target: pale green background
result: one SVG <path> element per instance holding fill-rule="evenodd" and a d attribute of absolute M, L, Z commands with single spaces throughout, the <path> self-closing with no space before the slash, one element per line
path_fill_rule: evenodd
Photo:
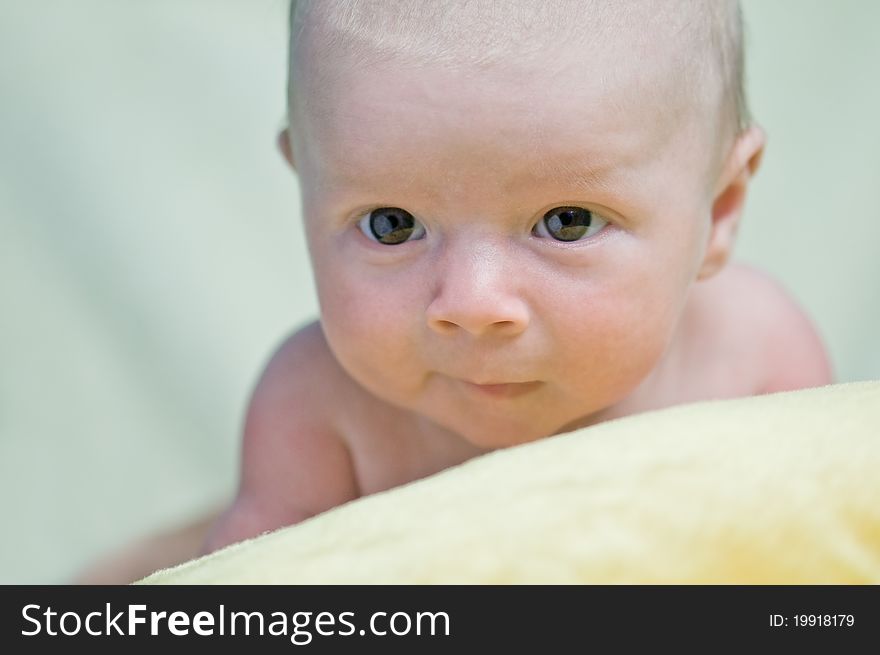
<path fill-rule="evenodd" d="M 284 113 L 286 0 L 0 0 L 0 490 L 0 583 L 61 583 L 95 556 L 140 534 L 197 514 L 233 492 L 239 428 L 247 395 L 267 355 L 287 331 L 317 312 L 299 221 L 297 185 L 274 150 L 273 139 Z M 754 113 L 770 134 L 767 156 L 751 193 L 738 255 L 776 274 L 814 317 L 831 351 L 839 380 L 880 379 L 880 126 L 880 3 L 871 1 L 750 0 L 744 4 L 748 25 L 749 90 Z"/>

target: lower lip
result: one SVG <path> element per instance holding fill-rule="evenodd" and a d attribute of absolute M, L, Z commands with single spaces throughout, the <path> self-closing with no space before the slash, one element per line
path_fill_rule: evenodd
<path fill-rule="evenodd" d="M 511 398 L 521 396 L 531 392 L 539 387 L 541 383 L 537 381 L 532 382 L 483 385 L 476 384 L 468 382 L 464 382 L 465 386 L 484 396 L 495 398 Z"/>

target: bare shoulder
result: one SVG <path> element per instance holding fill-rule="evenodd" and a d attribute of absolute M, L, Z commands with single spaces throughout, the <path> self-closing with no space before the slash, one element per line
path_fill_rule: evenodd
<path fill-rule="evenodd" d="M 265 367 L 252 394 L 246 427 L 260 428 L 263 421 L 281 418 L 301 424 L 328 427 L 332 420 L 335 394 L 327 392 L 337 390 L 340 382 L 348 379 L 331 352 L 318 321 L 313 321 L 293 332 L 278 346 Z"/>
<path fill-rule="evenodd" d="M 292 524 L 358 497 L 359 493 L 351 453 L 335 424 L 337 405 L 334 400 L 340 388 L 342 374 L 326 343 L 320 326 L 316 321 L 293 333 L 274 352 L 255 387 L 246 414 L 241 452 L 241 470 L 238 496 L 232 506 L 219 520 L 209 539 L 209 550 L 279 527 Z"/>
<path fill-rule="evenodd" d="M 826 350 L 814 324 L 797 302 L 781 283 L 768 274 L 753 267 L 733 262 L 712 278 L 698 283 L 696 294 L 702 312 L 706 314 L 722 340 L 727 351 L 737 351 L 750 362 L 755 370 L 755 393 L 765 393 L 826 385 L 832 382 L 832 371 Z"/>

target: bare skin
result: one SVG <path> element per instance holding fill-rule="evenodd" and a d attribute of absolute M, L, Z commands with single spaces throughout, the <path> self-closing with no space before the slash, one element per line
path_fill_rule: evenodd
<path fill-rule="evenodd" d="M 291 335 L 274 354 L 254 394 L 247 419 L 243 482 L 239 497 L 229 508 L 139 543 L 80 575 L 75 582 L 88 584 L 127 583 L 164 568 L 262 532 L 298 522 L 355 498 L 380 492 L 439 472 L 487 452 L 416 414 L 377 399 L 349 377 L 335 361 L 317 320 Z M 693 287 L 677 335 L 661 364 L 629 397 L 591 419 L 590 424 L 669 406 L 711 399 L 735 398 L 832 383 L 832 373 L 822 343 L 803 313 L 781 288 L 767 276 L 746 266 L 731 264 L 714 277 Z M 310 434 L 295 434 L 290 428 L 290 415 L 304 413 L 321 419 Z M 309 447 L 336 453 L 333 457 L 309 456 Z M 278 457 L 278 448 L 289 451 L 290 457 Z"/>
<path fill-rule="evenodd" d="M 739 397 L 827 384 L 832 376 L 821 342 L 801 310 L 773 280 L 749 268 L 728 263 L 749 182 L 763 155 L 764 133 L 755 125 L 726 136 L 714 102 L 668 106 L 669 98 L 688 98 L 690 92 L 646 95 L 644 89 L 662 89 L 683 55 L 674 40 L 634 22 L 631 31 L 596 35 L 587 66 L 579 48 L 539 48 L 529 57 L 508 57 L 488 67 L 451 67 L 404 52 L 372 61 L 336 45 L 328 52 L 320 33 L 301 33 L 290 129 L 280 134 L 279 147 L 300 180 L 305 228 L 322 317 L 289 337 L 272 358 L 253 394 L 244 429 L 240 486 L 235 499 L 208 531 L 206 522 L 185 527 L 148 547 L 154 555 L 143 561 L 143 547 L 133 553 L 123 581 L 276 528 L 291 525 L 349 501 L 428 476 L 488 452 L 629 415 L 695 401 Z M 409 216 L 405 239 L 382 243 L 373 223 L 374 217 Z M 560 208 L 581 217 L 583 232 L 560 239 L 547 222 Z M 636 44 L 652 45 L 640 54 Z"/>
<path fill-rule="evenodd" d="M 276 353 L 255 393 L 246 430 L 242 488 L 237 501 L 216 527 L 209 543 L 209 551 L 279 525 L 289 525 L 353 499 L 395 487 L 441 471 L 487 451 L 415 413 L 378 400 L 348 376 L 331 354 L 317 321 L 292 335 Z M 776 284 L 755 270 L 733 264 L 719 275 L 694 287 L 676 339 L 656 370 L 628 398 L 585 421 L 587 425 L 646 411 L 701 400 L 735 398 L 831 383 L 831 372 L 821 342 L 803 315 Z M 310 419 L 320 415 L 324 419 L 307 434 L 296 432 L 302 407 L 308 407 Z M 302 368 L 303 363 L 317 375 L 310 375 Z M 311 447 L 331 455 L 315 455 Z M 283 374 L 295 367 L 297 376 Z M 287 450 L 291 457 L 276 456 Z"/>

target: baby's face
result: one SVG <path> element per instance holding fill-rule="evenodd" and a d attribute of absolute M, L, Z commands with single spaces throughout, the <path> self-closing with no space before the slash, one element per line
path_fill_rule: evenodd
<path fill-rule="evenodd" d="M 437 67 L 412 67 L 391 61 L 339 74 L 320 89 L 321 105 L 306 112 L 293 136 L 295 165 L 300 176 L 306 228 L 326 337 L 341 366 L 375 396 L 425 416 L 483 447 L 499 447 L 531 440 L 573 427 L 627 396 L 655 370 L 669 344 L 703 254 L 712 202 L 712 150 L 705 125 L 659 111 L 650 101 L 641 102 L 638 90 L 651 81 L 647 63 L 613 78 L 589 74 L 557 54 L 543 65 L 505 64 L 467 75 Z"/>

